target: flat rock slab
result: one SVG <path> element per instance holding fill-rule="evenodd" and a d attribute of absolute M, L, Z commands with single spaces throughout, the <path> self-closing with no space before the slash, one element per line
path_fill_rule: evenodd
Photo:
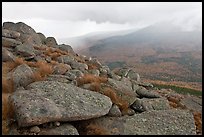
<path fill-rule="evenodd" d="M 183 99 L 179 102 L 184 105 L 189 109 L 195 111 L 201 112 L 202 114 L 202 98 L 194 97 L 187 97 Z"/>
<path fill-rule="evenodd" d="M 192 113 L 185 110 L 171 109 L 169 110 L 151 111 L 140 113 L 142 114 L 136 114 L 132 116 L 114 117 L 110 117 L 106 116 L 81 122 L 79 124 L 81 129 L 85 128 L 86 130 L 86 126 L 91 124 L 94 125 L 98 126 L 103 127 L 103 130 L 107 133 L 113 135 L 195 135 L 196 131 L 194 123 L 194 119 Z M 88 132 L 90 131 L 85 131 Z"/>
<path fill-rule="evenodd" d="M 87 90 L 79 88 L 73 85 L 59 82 L 51 81 L 43 81 L 37 82 L 31 84 L 27 86 L 27 90 L 19 90 L 11 96 L 11 101 L 13 102 L 18 124 L 20 127 L 24 127 L 29 126 L 38 125 L 49 122 L 58 121 L 71 121 L 84 120 L 99 117 L 107 114 L 109 111 L 112 105 L 110 98 L 99 93 L 94 92 Z"/>

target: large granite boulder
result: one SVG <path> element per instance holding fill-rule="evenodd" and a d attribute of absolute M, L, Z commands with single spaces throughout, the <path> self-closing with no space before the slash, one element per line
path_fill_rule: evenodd
<path fill-rule="evenodd" d="M 196 128 L 195 128 L 193 115 L 191 112 L 184 110 L 172 109 L 168 109 L 170 110 L 148 111 L 144 112 L 140 114 L 136 114 L 132 116 L 114 117 L 110 117 L 106 116 L 94 119 L 87 120 L 85 121 L 79 122 L 79 126 L 81 130 L 86 129 L 85 133 L 84 134 L 88 133 L 89 131 L 89 125 L 95 125 L 93 126 L 100 128 L 98 129 L 99 131 L 101 126 L 104 133 L 104 134 L 113 135 L 195 135 L 196 133 Z M 92 135 L 94 135 L 94 132 L 92 132 Z M 82 131 L 77 130 L 80 132 Z"/>
<path fill-rule="evenodd" d="M 99 117 L 107 114 L 109 111 L 112 105 L 110 98 L 99 93 L 94 92 L 87 90 L 79 88 L 71 84 L 67 84 L 59 82 L 51 81 L 42 81 L 38 82 L 31 83 L 26 89 L 28 90 L 19 90 L 12 95 L 10 99 L 13 104 L 17 119 L 18 125 L 21 127 L 31 126 L 34 125 L 38 125 L 49 122 L 58 121 L 73 121 L 84 120 Z"/>
<path fill-rule="evenodd" d="M 19 32 L 6 29 L 2 29 L 2 37 L 13 38 L 11 39 L 16 39 L 20 37 L 20 33 Z"/>

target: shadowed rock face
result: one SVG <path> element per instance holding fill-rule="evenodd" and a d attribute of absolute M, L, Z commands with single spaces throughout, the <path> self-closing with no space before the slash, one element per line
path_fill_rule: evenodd
<path fill-rule="evenodd" d="M 110 98 L 98 93 L 87 90 L 82 89 L 70 84 L 68 84 L 52 81 L 45 81 L 41 82 L 36 82 L 29 85 L 26 90 L 21 90 L 12 94 L 11 98 L 14 103 L 17 116 L 18 123 L 20 127 L 43 124 L 44 123 L 54 121 L 70 121 L 83 120 L 102 116 L 108 113 L 112 105 Z"/>

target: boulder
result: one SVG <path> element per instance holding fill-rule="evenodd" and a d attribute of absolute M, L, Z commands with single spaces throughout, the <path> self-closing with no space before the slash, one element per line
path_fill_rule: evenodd
<path fill-rule="evenodd" d="M 55 65 L 53 69 L 54 69 L 54 70 L 53 74 L 57 74 L 61 75 L 65 74 L 68 70 L 71 70 L 71 66 L 66 64 L 60 63 L 56 65 Z"/>
<path fill-rule="evenodd" d="M 187 109 L 192 110 L 196 112 L 198 112 L 202 113 L 202 98 L 191 96 L 181 99 L 180 103 L 186 107 Z"/>
<path fill-rule="evenodd" d="M 13 105 L 14 105 L 14 109 L 16 114 L 17 120 L 19 127 L 23 127 L 43 124 L 44 123 L 58 121 L 73 121 L 84 120 L 99 117 L 107 114 L 112 106 L 112 103 L 110 99 L 102 94 L 79 88 L 71 84 L 67 84 L 59 82 L 53 81 L 41 81 L 39 82 L 35 82 L 26 87 L 27 90 L 19 90 L 18 92 L 14 92 L 10 98 Z"/>
<path fill-rule="evenodd" d="M 54 47 L 54 46 L 58 45 L 56 39 L 53 37 L 47 37 L 45 41 L 46 45 L 50 47 Z"/>
<path fill-rule="evenodd" d="M 14 48 L 18 45 L 21 45 L 23 43 L 14 39 L 3 37 L 2 38 L 2 45 L 3 47 Z"/>
<path fill-rule="evenodd" d="M 49 75 L 48 78 L 47 76 L 45 80 L 48 81 L 56 81 L 64 83 L 70 83 L 71 81 L 69 80 L 71 80 L 69 76 L 61 75 L 56 74 L 52 75 Z"/>
<path fill-rule="evenodd" d="M 75 69 L 79 70 L 83 72 L 86 70 L 88 70 L 88 65 L 83 63 L 76 62 L 72 62 L 71 66 L 74 70 Z"/>
<path fill-rule="evenodd" d="M 14 69 L 13 74 L 11 71 L 12 76 L 11 78 L 13 79 L 14 89 L 18 89 L 17 88 L 22 86 L 23 87 L 24 87 L 33 82 L 33 72 L 31 68 L 26 64 L 21 64 L 23 65 L 20 65 L 16 68 Z"/>
<path fill-rule="evenodd" d="M 122 116 L 122 114 L 118 106 L 114 104 L 113 104 L 108 114 L 106 115 L 113 117 L 118 117 Z"/>
<path fill-rule="evenodd" d="M 127 77 L 128 74 L 131 69 L 129 68 L 123 68 L 119 69 L 116 73 L 118 75 L 122 77 Z"/>
<path fill-rule="evenodd" d="M 74 58 L 70 56 L 66 55 L 61 55 L 63 56 L 57 57 L 57 61 L 60 63 L 62 63 L 70 65 L 74 63 L 75 63 Z"/>
<path fill-rule="evenodd" d="M 140 77 L 139 74 L 132 70 L 130 70 L 127 75 L 127 79 L 128 78 L 132 79 L 136 81 L 140 81 Z"/>
<path fill-rule="evenodd" d="M 33 46 L 29 44 L 23 44 L 16 46 L 15 51 L 16 49 L 17 54 L 19 54 L 24 57 L 30 57 L 34 58 L 35 55 Z"/>
<path fill-rule="evenodd" d="M 46 44 L 46 39 L 45 35 L 41 33 L 37 33 L 40 39 L 42 44 Z"/>
<path fill-rule="evenodd" d="M 144 97 L 147 98 L 157 98 L 161 97 L 158 93 L 148 90 L 145 88 L 142 87 L 140 88 L 137 90 L 136 89 L 136 93 L 142 98 Z"/>
<path fill-rule="evenodd" d="M 121 97 L 121 98 L 129 103 L 129 105 L 133 104 L 136 99 L 137 95 L 132 89 L 131 86 L 131 82 L 130 82 L 126 79 L 127 80 L 126 83 L 124 79 L 124 81 L 119 81 L 112 79 L 108 78 L 108 84 L 111 85 L 112 88 L 115 89 L 117 95 Z"/>
<path fill-rule="evenodd" d="M 16 31 L 21 33 L 24 34 L 31 34 L 35 33 L 35 30 L 26 24 L 22 22 L 15 23 L 11 22 L 4 22 L 3 24 L 3 28 L 10 30 Z"/>
<path fill-rule="evenodd" d="M 59 50 L 65 51 L 69 53 L 72 53 L 73 55 L 74 51 L 73 48 L 69 45 L 63 44 L 59 44 L 61 45 L 56 45 L 53 47 L 57 48 L 61 49 Z"/>
<path fill-rule="evenodd" d="M 2 47 L 2 61 L 5 62 L 10 61 L 14 61 L 15 60 L 15 56 L 11 53 L 13 52 L 8 51 L 6 48 Z"/>
<path fill-rule="evenodd" d="M 20 33 L 19 32 L 6 29 L 2 29 L 2 37 L 10 38 L 15 39 L 19 38 L 20 37 Z"/>
<path fill-rule="evenodd" d="M 165 110 L 170 109 L 169 103 L 167 99 L 165 98 L 157 98 L 149 99 L 145 98 L 141 99 L 137 98 L 137 100 L 130 106 L 137 112 L 151 111 L 154 110 Z"/>
<path fill-rule="evenodd" d="M 193 116 L 191 112 L 185 110 L 169 109 L 170 110 L 148 111 L 144 112 L 140 114 L 136 114 L 132 116 L 115 117 L 111 117 L 105 116 L 98 118 L 85 121 L 79 122 L 80 126 L 80 129 L 88 129 L 85 134 L 89 132 L 88 125 L 93 125 L 96 127 L 103 127 L 103 132 L 104 130 L 106 134 L 111 135 L 196 135 L 196 129 L 194 124 L 194 120 Z"/>

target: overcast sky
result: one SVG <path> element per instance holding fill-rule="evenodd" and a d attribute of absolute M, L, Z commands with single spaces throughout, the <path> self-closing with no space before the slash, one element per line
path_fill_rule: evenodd
<path fill-rule="evenodd" d="M 51 36 L 55 37 L 56 39 L 83 35 L 91 32 L 98 31 L 103 31 L 122 30 L 135 28 L 139 28 L 158 22 L 166 20 L 173 23 L 178 24 L 187 30 L 200 29 L 202 22 L 202 2 L 152 2 L 154 3 L 148 2 L 58 2 L 60 3 L 54 2 L 2 2 L 2 23 L 8 21 L 15 22 L 23 22 L 27 24 L 33 28 L 38 32 L 43 33 L 46 37 Z"/>

